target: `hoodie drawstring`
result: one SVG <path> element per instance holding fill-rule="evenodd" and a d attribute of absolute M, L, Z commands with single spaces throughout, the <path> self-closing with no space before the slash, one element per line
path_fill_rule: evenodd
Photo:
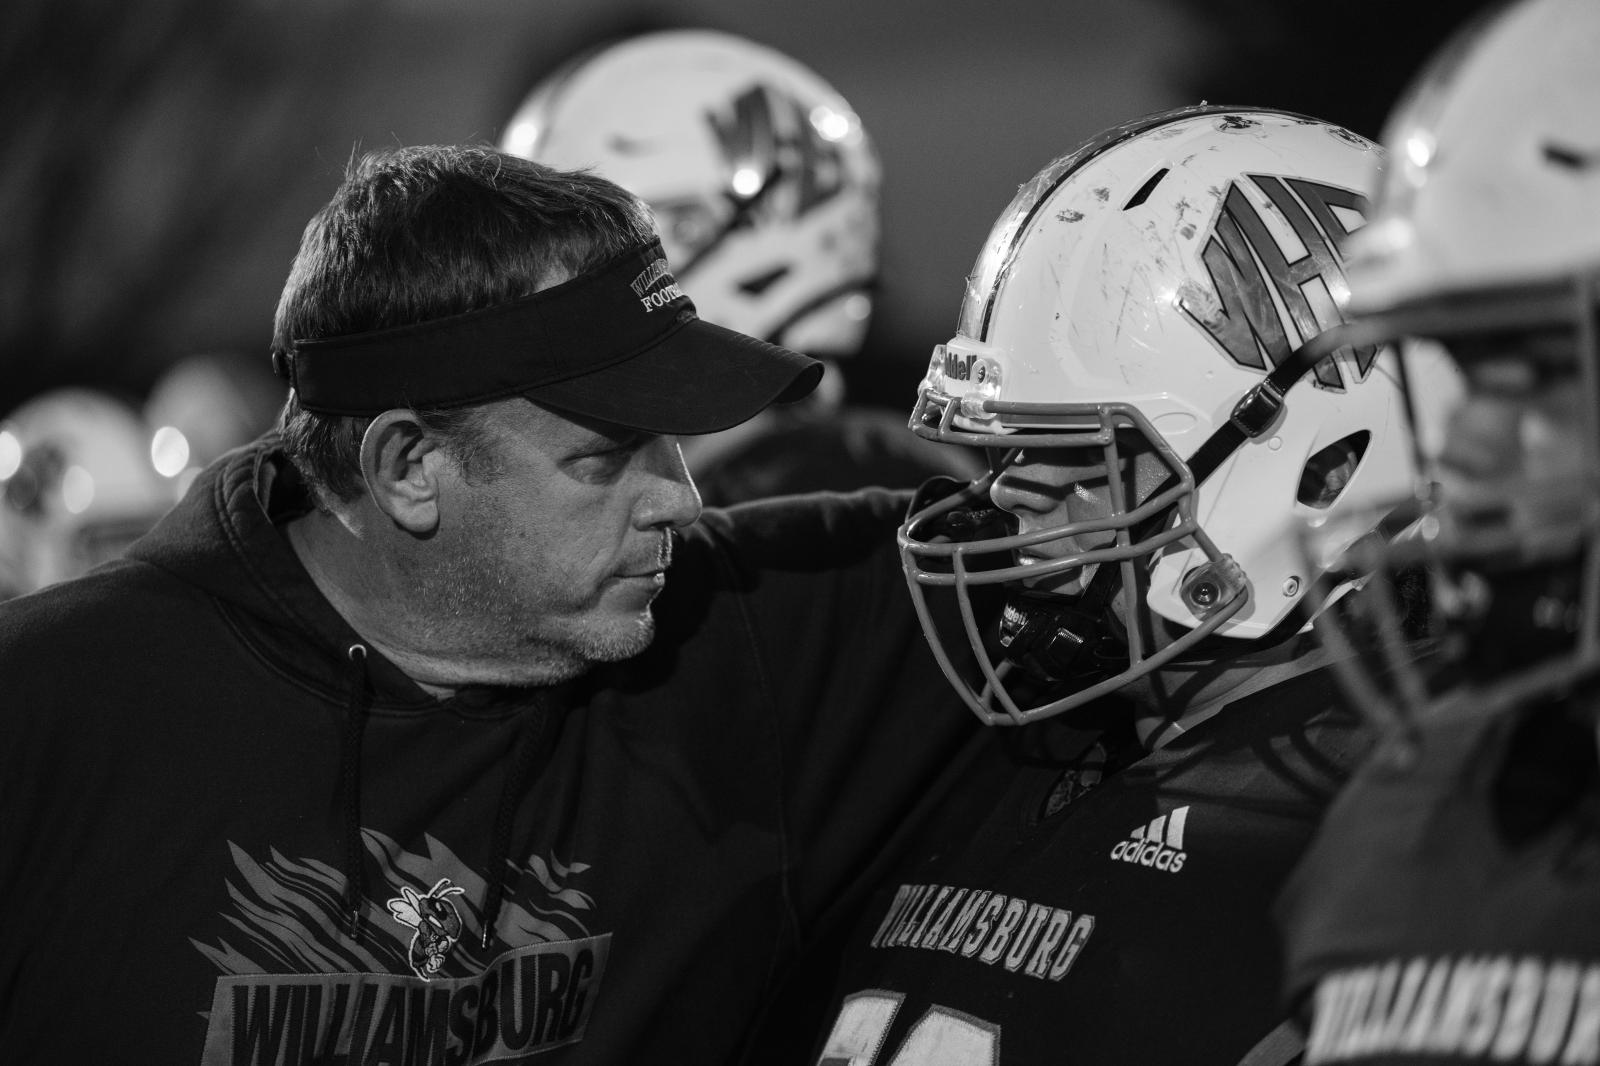
<path fill-rule="evenodd" d="M 509 859 L 514 818 L 523 787 L 528 777 L 548 713 L 541 709 L 532 715 L 532 724 L 525 722 L 520 732 L 512 760 L 503 783 L 491 839 L 491 850 L 487 869 L 488 887 L 482 923 L 481 946 L 486 950 L 504 898 L 506 870 Z"/>
<path fill-rule="evenodd" d="M 338 792 L 344 820 L 344 858 L 346 887 L 345 908 L 348 921 L 348 933 L 352 940 L 359 942 L 361 909 L 366 892 L 366 873 L 361 836 L 361 746 L 370 702 L 366 674 L 367 648 L 358 642 L 347 649 L 349 694 L 344 732 L 342 737 Z"/>
<path fill-rule="evenodd" d="M 347 648 L 349 695 L 342 739 L 337 801 L 343 816 L 345 893 L 344 906 L 350 939 L 360 942 L 361 912 L 367 889 L 366 867 L 361 834 L 361 748 L 371 700 L 367 674 L 367 646 L 357 643 Z M 487 871 L 488 888 L 483 911 L 482 946 L 486 948 L 504 899 L 506 871 L 511 850 L 511 839 L 518 802 L 533 765 L 548 713 L 541 708 L 520 730 L 502 788 L 492 833 Z"/>

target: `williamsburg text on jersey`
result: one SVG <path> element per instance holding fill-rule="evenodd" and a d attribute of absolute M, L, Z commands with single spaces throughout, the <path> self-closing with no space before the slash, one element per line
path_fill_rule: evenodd
<path fill-rule="evenodd" d="M 1231 1066 L 1283 1019 L 1271 907 L 1284 875 L 1304 848 L 1325 801 L 1366 746 L 1355 717 L 1331 704 L 1332 680 L 1317 672 L 1245 698 L 1168 745 L 1146 753 L 1125 736 L 1061 761 L 1017 756 L 1006 732 L 968 765 L 967 785 L 928 817 L 897 874 L 881 887 L 853 933 L 834 985 L 833 1013 L 812 1061 L 820 1066 L 908 1066 L 913 1063 L 1172 1063 Z M 1260 752 L 1275 752 L 1264 774 Z"/>
<path fill-rule="evenodd" d="M 1453 1061 L 1560 1063 L 1564 1066 L 1590 1066 L 1600 1061 L 1600 964 L 1512 955 L 1456 955 L 1397 959 L 1329 973 L 1319 982 L 1315 996 L 1315 1021 L 1307 1043 L 1306 1063 L 1369 1061 L 1395 1055 L 1448 1057 Z"/>
<path fill-rule="evenodd" d="M 1095 928 L 1095 916 L 1013 897 L 991 891 L 930 884 L 901 885 L 870 946 L 877 948 L 902 947 L 941 951 L 1040 979 L 1060 981 L 1069 971 Z"/>

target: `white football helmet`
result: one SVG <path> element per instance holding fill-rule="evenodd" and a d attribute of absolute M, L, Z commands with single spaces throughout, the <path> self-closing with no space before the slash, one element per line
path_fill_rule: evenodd
<path fill-rule="evenodd" d="M 1600 305 L 1600 6 L 1589 0 L 1523 0 L 1479 18 L 1457 34 L 1419 74 L 1390 117 L 1383 136 L 1391 161 L 1377 195 L 1373 220 L 1350 244 L 1352 334 L 1371 341 L 1414 336 L 1442 344 L 1459 360 L 1521 360 L 1531 380 L 1569 382 L 1586 424 L 1581 450 L 1567 470 L 1512 474 L 1468 487 L 1440 468 L 1422 505 L 1428 515 L 1405 537 L 1350 564 L 1386 574 L 1425 566 L 1431 595 L 1430 632 L 1441 654 L 1429 657 L 1427 678 L 1415 667 L 1416 649 L 1396 641 L 1353 641 L 1349 650 L 1384 645 L 1375 657 L 1348 660 L 1368 672 L 1351 674 L 1363 705 L 1399 724 L 1425 713 L 1424 706 L 1469 695 L 1476 703 L 1509 703 L 1562 689 L 1582 675 L 1600 671 L 1600 357 L 1595 334 Z M 1330 557 L 1338 551 L 1313 528 L 1307 538 L 1312 558 Z M 1394 610 L 1374 630 L 1397 638 L 1402 610 Z M 1364 595 L 1358 602 L 1370 616 L 1391 601 Z"/>
<path fill-rule="evenodd" d="M 1342 128 L 1277 110 L 1201 106 L 1158 114 L 1106 132 L 1049 165 L 1023 187 L 995 225 L 971 273 L 954 338 L 936 347 L 911 424 L 924 437 L 992 449 L 993 471 L 961 492 L 915 508 L 899 534 L 907 576 L 937 657 L 972 709 L 989 724 L 1018 724 L 1073 709 L 1171 662 L 1225 657 L 1212 635 L 1263 645 L 1304 628 L 1303 598 L 1319 574 L 1307 569 L 1292 533 L 1306 517 L 1358 511 L 1411 490 L 1416 469 L 1395 350 L 1374 345 L 1318 350 L 1307 343 L 1341 321 L 1345 244 L 1363 224 L 1380 157 L 1376 147 Z M 1122 477 L 1108 477 L 1111 515 L 1017 536 L 1016 524 L 990 507 L 989 489 L 1023 449 L 1094 448 L 1107 472 L 1137 451 L 1159 459 L 1160 483 L 1125 494 Z M 927 598 L 938 589 L 954 590 L 979 674 L 963 677 Z M 990 650 L 970 594 L 986 585 L 1005 587 L 1004 661 Z M 1360 457 L 1339 492 L 1301 490 L 1302 476 L 1338 455 Z M 1043 577 L 1080 574 L 1088 590 L 1073 598 L 1034 591 Z M 1407 356 L 1411 376 L 1450 377 L 1446 362 Z M 1069 538 L 1106 545 L 1060 556 L 1039 546 Z M 1177 636 L 1163 647 L 1150 635 L 1164 623 Z"/>
<path fill-rule="evenodd" d="M 151 455 L 157 470 L 174 480 L 179 497 L 202 468 L 226 452 L 244 444 L 271 427 L 282 401 L 282 385 L 258 364 L 266 364 L 264 360 L 243 361 L 218 354 L 198 354 L 179 359 L 158 378 L 146 397 L 142 414 L 152 433 Z"/>
<path fill-rule="evenodd" d="M 1479 18 L 1459 34 L 1414 81 L 1386 123 L 1383 140 L 1393 159 L 1377 194 L 1377 217 L 1351 250 L 1352 314 L 1361 317 L 1458 294 L 1471 296 L 1469 303 L 1525 289 L 1548 292 L 1577 275 L 1592 275 L 1600 260 L 1600 79 L 1600 9 L 1586 0 L 1525 0 Z M 1511 314 L 1513 325 L 1527 316 Z"/>
<path fill-rule="evenodd" d="M 134 409 L 110 396 L 86 389 L 66 388 L 39 395 L 0 420 L 0 599 L 18 595 L 79 575 L 115 557 L 156 522 L 175 501 L 174 484 L 158 474 L 151 461 L 151 439 Z"/>
<path fill-rule="evenodd" d="M 671 30 L 636 36 L 575 60 L 537 86 L 515 114 L 501 139 L 502 150 L 562 169 L 591 168 L 649 202 L 675 273 L 703 319 L 816 356 L 842 357 L 858 351 L 868 323 L 877 267 L 879 163 L 859 119 L 842 96 L 808 68 L 775 50 L 729 34 L 700 30 Z"/>

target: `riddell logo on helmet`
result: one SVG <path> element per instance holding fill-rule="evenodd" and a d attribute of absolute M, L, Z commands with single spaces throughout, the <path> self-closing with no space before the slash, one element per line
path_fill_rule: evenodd
<path fill-rule="evenodd" d="M 670 272 L 667 261 L 663 258 L 657 258 L 630 282 L 630 287 L 640 299 L 641 303 L 647 313 L 663 307 L 684 296 L 684 294 Z M 664 280 L 666 284 L 656 291 L 650 291 L 652 287 Z"/>
<path fill-rule="evenodd" d="M 960 355 L 945 348 L 943 352 L 943 370 L 946 377 L 957 380 L 983 382 L 987 375 L 987 365 L 976 355 Z"/>
<path fill-rule="evenodd" d="M 935 355 L 934 364 L 946 380 L 968 382 L 981 385 L 995 377 L 997 369 L 990 361 L 975 354 L 962 354 L 952 351 L 943 345 L 937 345 Z"/>
<path fill-rule="evenodd" d="M 1109 854 L 1111 859 L 1173 873 L 1180 873 L 1188 855 L 1183 849 L 1184 832 L 1190 807 L 1183 806 L 1166 815 L 1159 816 L 1147 824 L 1132 831 L 1129 838 L 1116 845 Z"/>
<path fill-rule="evenodd" d="M 1343 321 L 1337 302 L 1349 293 L 1340 254 L 1346 238 L 1364 223 L 1369 201 L 1357 192 L 1300 178 L 1250 174 L 1247 180 L 1269 201 L 1281 233 L 1287 226 L 1305 252 L 1291 262 L 1286 252 L 1239 181 L 1231 184 L 1200 257 L 1215 287 L 1213 294 L 1190 282 L 1179 293 L 1178 304 L 1233 361 L 1244 367 L 1262 370 L 1281 364 L 1298 345 Z M 1347 386 L 1339 364 L 1343 363 L 1356 382 L 1366 379 L 1380 350 L 1379 345 L 1341 348 L 1314 368 L 1318 384 L 1339 390 Z"/>

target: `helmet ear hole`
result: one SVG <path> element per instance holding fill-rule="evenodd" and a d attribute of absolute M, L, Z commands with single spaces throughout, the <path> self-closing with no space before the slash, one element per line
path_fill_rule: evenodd
<path fill-rule="evenodd" d="M 1370 432 L 1363 430 L 1340 439 L 1318 451 L 1307 460 L 1300 477 L 1297 499 L 1300 504 L 1316 509 L 1327 509 L 1339 498 L 1362 460 L 1370 442 Z"/>

